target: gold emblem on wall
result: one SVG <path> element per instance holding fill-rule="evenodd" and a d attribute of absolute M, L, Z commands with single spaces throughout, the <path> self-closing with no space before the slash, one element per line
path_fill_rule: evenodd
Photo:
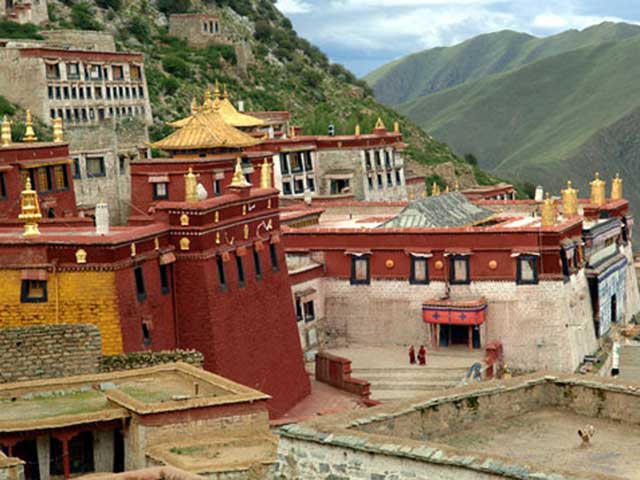
<path fill-rule="evenodd" d="M 160 243 L 158 238 L 156 237 L 154 240 L 154 248 L 155 250 L 159 250 L 160 248 Z"/>
<path fill-rule="evenodd" d="M 388 259 L 387 261 L 386 259 L 385 265 L 387 269 L 393 269 L 395 265 L 394 261 L 390 259 Z"/>
<path fill-rule="evenodd" d="M 190 221 L 189 216 L 186 214 L 182 214 L 180 217 L 180 222 L 181 226 L 188 226 Z"/>
<path fill-rule="evenodd" d="M 87 252 L 83 249 L 78 249 L 75 254 L 76 258 L 76 262 L 79 264 L 85 264 L 87 261 Z"/>
<path fill-rule="evenodd" d="M 217 223 L 219 222 L 219 211 L 215 211 L 214 216 L 214 222 Z"/>
<path fill-rule="evenodd" d="M 244 238 L 246 241 L 249 237 L 249 225 L 247 224 L 245 224 L 243 228 Z"/>
<path fill-rule="evenodd" d="M 216 245 L 220 245 L 221 243 L 220 232 L 216 232 L 216 234 L 215 241 Z"/>
<path fill-rule="evenodd" d="M 247 213 L 247 208 L 246 203 L 245 205 L 243 205 L 242 210 L 242 214 L 244 217 Z"/>
<path fill-rule="evenodd" d="M 271 199 L 268 199 L 267 205 L 267 209 L 271 209 L 272 208 L 272 204 Z"/>
<path fill-rule="evenodd" d="M 131 245 L 131 256 L 134 257 L 135 257 L 137 253 L 136 245 L 137 244 L 133 243 Z"/>
<path fill-rule="evenodd" d="M 188 251 L 190 248 L 190 241 L 187 237 L 183 237 L 180 241 L 180 250 L 183 251 Z"/>
<path fill-rule="evenodd" d="M 495 260 L 491 260 L 488 265 L 491 270 L 496 270 L 498 266 L 498 262 Z"/>
<path fill-rule="evenodd" d="M 435 269 L 438 270 L 442 270 L 444 267 L 444 263 L 440 260 L 439 260 L 435 262 Z"/>

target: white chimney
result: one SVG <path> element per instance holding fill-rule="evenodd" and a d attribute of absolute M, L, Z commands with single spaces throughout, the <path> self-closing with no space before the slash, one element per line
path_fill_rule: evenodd
<path fill-rule="evenodd" d="M 105 203 L 96 204 L 95 211 L 96 234 L 101 235 L 108 235 L 110 227 L 109 220 L 109 205 Z"/>
<path fill-rule="evenodd" d="M 544 190 L 542 186 L 537 186 L 535 191 L 535 195 L 534 199 L 539 202 L 544 200 Z"/>
<path fill-rule="evenodd" d="M 244 112 L 245 109 L 244 105 L 244 101 L 238 101 L 238 111 L 240 112 Z"/>

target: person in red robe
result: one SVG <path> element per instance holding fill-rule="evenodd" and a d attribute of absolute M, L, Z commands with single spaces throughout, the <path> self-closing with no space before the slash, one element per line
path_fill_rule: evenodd
<path fill-rule="evenodd" d="M 420 365 L 426 365 L 426 350 L 423 344 L 421 346 L 418 352 L 418 361 Z"/>
<path fill-rule="evenodd" d="M 416 364 L 416 358 L 415 349 L 413 345 L 411 345 L 409 349 L 409 356 L 410 364 Z"/>

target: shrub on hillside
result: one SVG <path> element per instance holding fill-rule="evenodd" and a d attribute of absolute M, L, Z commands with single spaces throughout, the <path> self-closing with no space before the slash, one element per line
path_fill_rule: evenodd
<path fill-rule="evenodd" d="M 191 0 L 158 0 L 157 5 L 159 10 L 167 15 L 173 14 L 184 13 L 188 12 L 191 7 Z"/>
<path fill-rule="evenodd" d="M 95 12 L 92 6 L 87 2 L 74 3 L 71 12 L 71 17 L 73 25 L 80 30 L 101 30 L 104 28 L 95 17 Z"/>
<path fill-rule="evenodd" d="M 26 24 L 22 25 L 12 21 L 4 20 L 0 20 L 0 38 L 25 39 L 44 39 L 39 33 L 39 30 L 37 26 L 33 24 Z"/>
<path fill-rule="evenodd" d="M 190 77 L 191 71 L 189 64 L 182 59 L 177 56 L 173 55 L 166 55 L 162 60 L 162 64 L 163 68 L 166 72 L 171 74 L 177 77 L 185 79 Z"/>
<path fill-rule="evenodd" d="M 115 11 L 117 11 L 121 8 L 122 4 L 122 0 L 94 0 L 96 1 L 96 5 L 104 9 L 111 9 Z"/>
<path fill-rule="evenodd" d="M 128 32 L 134 37 L 141 43 L 145 43 L 151 40 L 151 30 L 146 20 L 140 16 L 134 16 L 129 20 L 127 27 Z"/>
<path fill-rule="evenodd" d="M 8 101 L 5 97 L 1 96 L 0 97 L 0 116 L 8 115 L 10 116 L 14 115 L 16 111 L 16 107 Z"/>

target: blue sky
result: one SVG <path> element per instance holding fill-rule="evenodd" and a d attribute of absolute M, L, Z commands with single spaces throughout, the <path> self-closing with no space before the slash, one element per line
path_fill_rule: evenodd
<path fill-rule="evenodd" d="M 335 62 L 343 64 L 360 76 L 381 65 L 401 56 L 428 48 L 451 45 L 480 34 L 506 29 L 530 33 L 537 36 L 547 36 L 572 28 L 581 29 L 603 21 L 621 21 L 640 23 L 640 0 L 277 0 L 277 7 L 291 19 L 297 32 L 318 46 Z"/>

